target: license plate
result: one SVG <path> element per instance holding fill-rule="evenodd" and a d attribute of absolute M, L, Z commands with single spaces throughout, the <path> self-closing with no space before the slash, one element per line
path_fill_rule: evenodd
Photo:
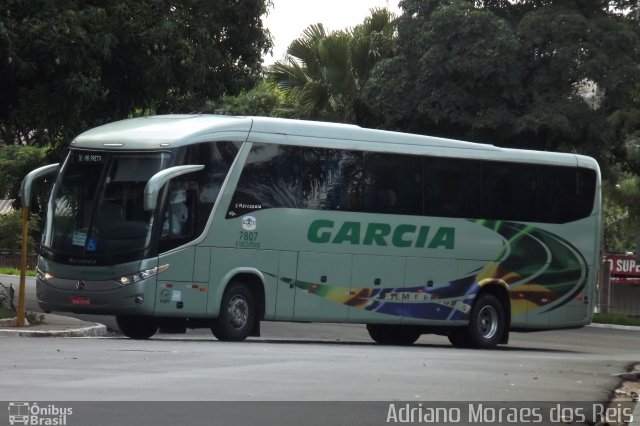
<path fill-rule="evenodd" d="M 77 305 L 90 305 L 90 298 L 85 296 L 72 296 L 71 299 L 71 303 Z"/>

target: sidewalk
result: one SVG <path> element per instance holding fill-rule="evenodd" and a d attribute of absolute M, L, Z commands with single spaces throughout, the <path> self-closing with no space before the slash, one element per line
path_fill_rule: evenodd
<path fill-rule="evenodd" d="M 48 314 L 44 314 L 45 319 L 43 324 L 30 326 L 18 327 L 15 326 L 15 318 L 0 320 L 0 336 L 50 337 L 92 337 L 103 336 L 107 333 L 107 329 L 105 325 L 92 322 L 83 321 L 75 318 L 60 315 Z"/>

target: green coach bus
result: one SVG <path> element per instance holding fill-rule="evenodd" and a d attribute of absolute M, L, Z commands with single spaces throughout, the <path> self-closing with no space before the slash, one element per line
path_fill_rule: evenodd
<path fill-rule="evenodd" d="M 121 331 L 130 338 L 147 339 L 161 327 L 209 327 L 219 340 L 239 341 L 259 334 L 260 321 L 336 322 L 365 324 L 372 339 L 383 344 L 412 344 L 424 333 L 445 334 L 454 346 L 488 348 L 508 342 L 509 331 L 529 331 L 583 326 L 591 322 L 599 258 L 601 215 L 600 174 L 596 160 L 580 155 L 507 149 L 484 144 L 369 129 L 351 125 L 257 117 L 236 117 L 209 115 L 171 115 L 128 119 L 88 130 L 71 142 L 68 155 L 60 166 L 46 168 L 57 173 L 49 201 L 37 267 L 37 298 L 42 310 L 115 315 Z M 23 192 L 29 195 L 31 180 L 25 179 Z"/>

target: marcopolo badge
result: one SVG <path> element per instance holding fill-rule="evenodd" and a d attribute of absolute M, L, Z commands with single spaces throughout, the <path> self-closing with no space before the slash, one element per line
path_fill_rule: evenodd
<path fill-rule="evenodd" d="M 242 220 L 242 228 L 247 231 L 252 231 L 256 229 L 257 227 L 257 221 L 255 217 L 251 216 L 244 216 Z"/>

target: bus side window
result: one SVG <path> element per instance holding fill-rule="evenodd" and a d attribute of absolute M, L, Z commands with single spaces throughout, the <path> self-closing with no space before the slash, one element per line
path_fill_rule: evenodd
<path fill-rule="evenodd" d="M 551 223 L 565 223 L 586 217 L 591 214 L 593 208 L 595 189 L 596 175 L 593 170 L 569 167 L 549 166 L 540 166 L 540 207 L 541 221 Z"/>
<path fill-rule="evenodd" d="M 429 157 L 424 158 L 424 191 L 425 195 L 424 214 L 430 216 L 465 218 L 479 218 L 482 214 L 481 210 L 482 206 L 481 198 L 482 194 L 481 186 L 482 176 L 482 163 L 475 160 L 469 160 Z"/>
<path fill-rule="evenodd" d="M 302 155 L 302 167 L 305 172 L 302 180 L 301 207 L 309 209 L 347 211 L 360 211 L 362 207 L 362 172 L 363 156 L 362 152 L 354 151 L 319 148 L 304 148 Z"/>
<path fill-rule="evenodd" d="M 537 166 L 529 164 L 496 162 L 485 162 L 483 172 L 483 216 L 488 219 L 497 219 L 527 221 L 535 222 L 539 220 L 538 209 L 538 201 Z"/>
<path fill-rule="evenodd" d="M 269 144 L 254 143 L 243 169 L 226 215 L 227 218 L 232 218 L 258 210 L 269 208 L 294 208 L 298 206 L 301 177 L 301 153 L 300 148 L 292 146 Z"/>
<path fill-rule="evenodd" d="M 374 153 L 366 153 L 364 164 L 365 169 L 363 183 L 363 210 L 367 212 L 409 215 L 422 215 L 422 158 L 417 156 Z"/>

